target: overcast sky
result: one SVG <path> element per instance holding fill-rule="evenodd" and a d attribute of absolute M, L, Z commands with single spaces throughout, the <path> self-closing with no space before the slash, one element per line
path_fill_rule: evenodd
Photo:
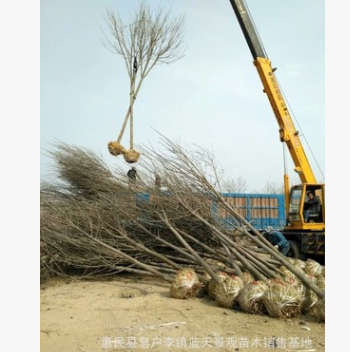
<path fill-rule="evenodd" d="M 262 190 L 267 183 L 283 184 L 283 148 L 279 139 L 278 126 L 256 70 L 252 62 L 252 57 L 229 1 L 225 0 L 151 0 L 151 7 L 170 7 L 174 16 L 184 14 L 186 19 L 185 57 L 174 64 L 156 66 L 146 79 L 135 104 L 135 145 L 153 145 L 161 149 L 159 138 L 154 129 L 171 139 L 189 146 L 198 145 L 213 152 L 227 179 L 245 178 L 250 192 Z M 51 160 L 45 156 L 45 150 L 50 149 L 50 143 L 60 141 L 95 151 L 111 166 L 129 167 L 122 157 L 110 156 L 107 147 L 108 142 L 117 139 L 129 102 L 128 79 L 122 58 L 113 54 L 103 46 L 104 32 L 109 34 L 104 17 L 107 7 L 118 13 L 126 23 L 139 0 L 41 0 L 40 27 L 40 144 L 41 151 L 40 170 L 41 178 L 48 178 Z M 277 68 L 276 74 L 313 169 L 318 181 L 324 183 L 325 162 L 325 0 L 246 0 L 248 6 L 272 65 Z M 292 183 L 299 183 L 290 158 L 289 170 Z M 127 130 L 121 143 L 127 147 L 129 143 L 129 135 Z"/>

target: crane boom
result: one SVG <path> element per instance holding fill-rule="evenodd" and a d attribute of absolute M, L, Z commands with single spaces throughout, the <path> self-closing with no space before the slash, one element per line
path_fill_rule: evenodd
<path fill-rule="evenodd" d="M 257 70 L 265 92 L 266 93 L 278 124 L 280 141 L 286 144 L 294 163 L 295 169 L 302 183 L 289 188 L 288 174 L 284 174 L 284 179 L 286 214 L 286 223 L 282 230 L 284 235 L 289 242 L 291 249 L 287 255 L 300 259 L 310 255 L 323 257 L 325 253 L 325 184 L 318 184 L 308 160 L 299 137 L 299 133 L 296 129 L 275 75 L 271 62 L 266 54 L 244 0 L 230 0 L 231 5 L 235 13 L 249 48 L 253 57 L 253 62 Z M 317 204 L 311 209 L 311 204 Z"/>
<path fill-rule="evenodd" d="M 264 88 L 264 92 L 266 93 L 278 123 L 281 142 L 285 142 L 287 146 L 295 166 L 295 170 L 298 174 L 302 183 L 315 183 L 317 182 L 301 142 L 299 136 L 287 107 L 282 93 L 277 80 L 274 74 L 275 69 L 272 68 L 271 62 L 268 58 L 264 50 L 261 42 L 254 27 L 252 19 L 248 11 L 244 0 L 229 0 L 232 6 L 242 30 L 254 60 L 254 64 L 256 67 Z"/>

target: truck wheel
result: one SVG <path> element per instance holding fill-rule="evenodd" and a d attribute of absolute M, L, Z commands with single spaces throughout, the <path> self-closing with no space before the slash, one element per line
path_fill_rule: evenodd
<path fill-rule="evenodd" d="M 287 252 L 287 256 L 292 258 L 299 259 L 303 259 L 300 257 L 302 257 L 301 253 L 300 244 L 298 242 L 294 241 L 289 241 L 290 247 L 290 249 L 288 253 Z"/>

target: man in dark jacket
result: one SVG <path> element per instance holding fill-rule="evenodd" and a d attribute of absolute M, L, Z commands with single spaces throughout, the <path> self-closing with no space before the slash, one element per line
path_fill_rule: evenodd
<path fill-rule="evenodd" d="M 282 233 L 274 229 L 270 226 L 268 226 L 266 231 L 262 234 L 274 247 L 280 251 L 280 253 L 286 256 L 290 249 L 290 245 L 288 241 L 283 235 Z"/>
<path fill-rule="evenodd" d="M 315 215 L 317 218 L 319 214 L 321 206 L 320 198 L 317 196 L 315 196 L 313 192 L 309 191 L 307 193 L 308 200 L 304 203 L 304 218 L 305 222 L 309 222 L 309 219 L 310 215 Z"/>
<path fill-rule="evenodd" d="M 156 189 L 161 189 L 161 178 L 159 174 L 158 173 L 154 173 L 155 179 L 155 185 Z"/>
<path fill-rule="evenodd" d="M 136 184 L 136 180 L 137 172 L 135 167 L 133 165 L 130 170 L 127 173 L 127 175 L 129 179 L 129 186 L 135 186 Z"/>

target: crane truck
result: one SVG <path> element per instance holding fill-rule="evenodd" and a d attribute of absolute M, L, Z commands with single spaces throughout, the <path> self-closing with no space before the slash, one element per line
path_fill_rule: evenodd
<path fill-rule="evenodd" d="M 325 254 L 325 184 L 317 182 L 313 171 L 311 167 L 296 129 L 278 82 L 275 75 L 275 71 L 264 49 L 255 27 L 251 16 L 244 0 L 230 0 L 231 4 L 243 33 L 253 58 L 253 63 L 255 66 L 263 86 L 263 91 L 267 96 L 278 124 L 279 128 L 279 137 L 281 142 L 285 143 L 288 149 L 294 164 L 295 170 L 299 176 L 301 183 L 290 187 L 287 172 L 284 175 L 284 184 L 286 215 L 286 223 L 281 231 L 290 243 L 291 249 L 288 255 L 297 258 L 305 259 L 307 257 L 320 256 L 324 258 Z M 307 200 L 310 192 L 318 201 L 317 209 L 310 210 L 306 209 L 309 203 Z"/>

